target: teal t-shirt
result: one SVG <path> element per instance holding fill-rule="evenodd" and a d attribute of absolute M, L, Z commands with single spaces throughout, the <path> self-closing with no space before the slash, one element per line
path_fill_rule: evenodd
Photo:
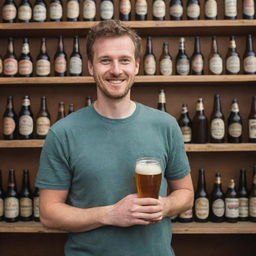
<path fill-rule="evenodd" d="M 174 180 L 182 178 L 188 174 L 190 170 L 179 126 L 174 118 L 167 113 L 136 103 L 136 109 L 130 117 L 122 119 L 110 119 L 102 116 L 96 112 L 92 105 L 71 114 L 67 117 L 59 121 L 51 127 L 45 142 L 40 159 L 40 165 L 35 185 L 40 188 L 59 190 L 69 190 L 68 203 L 76 207 L 87 208 L 114 204 L 129 194 L 136 193 L 135 176 L 134 174 L 136 159 L 143 157 L 155 157 L 160 159 L 163 172 L 160 196 L 166 196 L 167 190 L 167 179 Z M 146 256 L 169 256 L 174 255 L 170 246 L 171 238 L 171 227 L 170 218 L 165 218 L 159 223 L 146 226 L 134 226 L 125 228 L 112 226 L 105 226 L 90 231 L 78 233 L 70 233 L 68 242 L 65 247 L 65 255 L 70 256 Z"/>

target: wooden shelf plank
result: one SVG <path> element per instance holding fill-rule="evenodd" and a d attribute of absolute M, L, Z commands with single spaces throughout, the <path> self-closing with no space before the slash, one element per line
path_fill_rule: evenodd
<path fill-rule="evenodd" d="M 43 144 L 44 144 L 44 140 L 0 140 L 0 148 L 42 148 Z"/>

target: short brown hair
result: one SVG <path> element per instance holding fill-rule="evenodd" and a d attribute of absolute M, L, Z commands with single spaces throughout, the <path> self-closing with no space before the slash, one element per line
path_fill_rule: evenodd
<path fill-rule="evenodd" d="M 92 61 L 93 57 L 93 46 L 96 40 L 103 37 L 114 37 L 129 36 L 133 42 L 135 47 L 135 59 L 139 59 L 140 58 L 141 50 L 141 39 L 135 31 L 123 25 L 120 21 L 116 20 L 105 20 L 107 21 L 102 21 L 93 27 L 92 27 L 87 36 L 87 38 L 86 47 L 88 60 Z"/>

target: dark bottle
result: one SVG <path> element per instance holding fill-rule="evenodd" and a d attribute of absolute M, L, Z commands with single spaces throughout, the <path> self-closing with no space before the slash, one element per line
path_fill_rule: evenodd
<path fill-rule="evenodd" d="M 198 0 L 188 0 L 187 5 L 187 19 L 190 20 L 199 20 L 200 18 L 200 1 Z"/>
<path fill-rule="evenodd" d="M 70 21 L 77 21 L 79 20 L 80 8 L 80 1 L 78 0 L 68 0 L 67 3 L 66 9 L 67 11 L 67 20 Z"/>
<path fill-rule="evenodd" d="M 215 20 L 217 19 L 218 11 L 217 4 L 217 0 L 206 0 L 205 3 L 204 9 L 205 11 L 205 19 L 208 20 Z"/>
<path fill-rule="evenodd" d="M 209 73 L 213 75 L 218 75 L 222 74 L 223 70 L 223 60 L 218 51 L 217 42 L 216 36 L 213 36 L 212 39 L 212 49 L 209 58 L 209 65 L 208 63 L 209 69 Z"/>
<path fill-rule="evenodd" d="M 180 38 L 179 47 L 178 56 L 177 54 L 176 61 L 176 71 L 177 75 L 189 75 L 190 71 L 190 61 L 185 51 L 185 38 L 181 37 L 183 38 Z"/>
<path fill-rule="evenodd" d="M 10 169 L 9 172 L 8 181 L 8 185 L 6 195 L 4 201 L 4 217 L 5 221 L 10 222 L 14 222 L 18 221 L 19 215 L 19 202 L 17 190 L 16 186 L 15 171 L 14 169 Z"/>
<path fill-rule="evenodd" d="M 167 112 L 166 107 L 166 97 L 164 89 L 161 89 L 159 92 L 158 102 L 157 109 L 162 111 Z"/>
<path fill-rule="evenodd" d="M 31 22 L 32 18 L 32 8 L 31 4 L 29 0 L 22 0 L 18 8 L 18 21 L 21 22 L 26 23 Z"/>
<path fill-rule="evenodd" d="M 178 221 L 184 223 L 192 222 L 193 220 L 193 211 L 194 210 L 191 209 L 187 210 L 183 212 L 178 215 Z"/>
<path fill-rule="evenodd" d="M 243 19 L 254 19 L 255 17 L 255 4 L 254 0 L 243 0 Z"/>
<path fill-rule="evenodd" d="M 233 223 L 238 221 L 239 215 L 239 202 L 238 195 L 236 190 L 235 183 L 233 179 L 231 179 L 229 183 L 227 191 L 225 197 L 225 218 L 227 222 L 231 222 Z"/>
<path fill-rule="evenodd" d="M 252 98 L 251 109 L 248 119 L 248 125 L 249 133 L 248 131 L 249 137 L 249 142 L 254 143 L 256 143 L 256 96 L 253 96 Z"/>
<path fill-rule="evenodd" d="M 50 21 L 62 21 L 63 17 L 63 8 L 62 1 L 60 0 L 51 0 L 49 6 L 49 15 Z"/>
<path fill-rule="evenodd" d="M 13 98 L 12 96 L 8 96 L 7 99 L 7 104 L 6 109 L 3 116 L 3 136 L 5 140 L 11 140 L 16 139 L 17 135 L 17 116 L 14 110 L 13 103 Z"/>
<path fill-rule="evenodd" d="M 36 22 L 45 22 L 47 19 L 47 8 L 44 0 L 36 0 L 36 1 L 33 8 L 33 21 Z"/>
<path fill-rule="evenodd" d="M 166 11 L 166 7 L 165 2 L 164 0 L 153 0 L 153 4 L 152 9 L 153 20 L 165 20 Z"/>
<path fill-rule="evenodd" d="M 256 222 L 256 166 L 254 166 L 253 170 L 253 174 L 252 185 L 249 196 L 249 220 L 255 222 Z"/>
<path fill-rule="evenodd" d="M 252 36 L 250 33 L 247 37 L 246 46 L 246 51 L 243 58 L 244 73 L 247 74 L 255 74 L 256 72 L 256 55 L 253 49 Z"/>
<path fill-rule="evenodd" d="M 131 20 L 131 1 L 129 0 L 120 0 L 119 3 L 119 14 L 120 20 L 124 21 L 128 21 Z"/>
<path fill-rule="evenodd" d="M 148 7 L 147 0 L 136 0 L 135 5 L 135 19 L 138 20 L 147 20 Z"/>
<path fill-rule="evenodd" d="M 214 102 L 213 111 L 211 116 L 210 127 L 210 139 L 211 143 L 224 143 L 225 135 L 225 121 L 223 113 L 222 113 L 220 96 L 219 94 L 215 94 L 214 98 Z"/>
<path fill-rule="evenodd" d="M 88 96 L 86 99 L 86 106 L 89 106 L 93 104 L 93 100 L 91 96 Z"/>
<path fill-rule="evenodd" d="M 68 115 L 74 112 L 75 111 L 74 108 L 74 104 L 69 104 L 68 109 Z"/>
<path fill-rule="evenodd" d="M 225 209 L 224 194 L 222 190 L 221 174 L 220 173 L 216 173 L 214 186 L 211 195 L 211 206 L 210 217 L 211 221 L 216 222 L 222 222 L 224 221 L 225 213 Z"/>
<path fill-rule="evenodd" d="M 30 49 L 29 42 L 28 38 L 24 38 L 23 43 L 22 50 L 18 63 L 18 70 L 19 76 L 24 77 L 31 77 L 33 73 L 33 62 L 32 58 L 30 54 Z"/>
<path fill-rule="evenodd" d="M 238 103 L 236 99 L 233 99 L 232 103 L 231 110 L 228 120 L 228 142 L 231 143 L 241 143 L 242 141 L 242 131 L 243 127 L 242 123 L 242 119 L 239 112 L 239 108 Z"/>
<path fill-rule="evenodd" d="M 233 20 L 237 19 L 237 0 L 225 0 L 224 3 L 224 19 L 229 19 Z"/>
<path fill-rule="evenodd" d="M 178 123 L 180 127 L 182 134 L 184 143 L 191 143 L 192 139 L 192 122 L 189 116 L 188 109 L 188 108 L 187 104 L 182 104 L 182 109 L 181 114 L 178 120 Z"/>
<path fill-rule="evenodd" d="M 36 186 L 35 189 L 33 193 L 33 220 L 37 222 L 41 221 L 40 220 L 39 202 L 39 190 Z"/>
<path fill-rule="evenodd" d="M 114 13 L 114 5 L 112 0 L 101 0 L 100 7 L 100 16 L 101 20 L 108 20 L 113 19 Z"/>
<path fill-rule="evenodd" d="M 32 139 L 33 137 L 34 126 L 33 121 L 33 114 L 30 107 L 30 99 L 28 95 L 24 96 L 21 110 L 19 114 L 18 123 L 19 124 L 18 135 L 19 139 Z"/>
<path fill-rule="evenodd" d="M 81 76 L 82 74 L 82 57 L 80 53 L 79 42 L 79 37 L 77 36 L 75 36 L 73 40 L 73 51 L 70 57 L 69 62 L 69 75 L 72 76 Z"/>
<path fill-rule="evenodd" d="M 168 42 L 164 42 L 163 44 L 163 48 L 162 53 L 160 57 L 160 74 L 163 75 L 167 76 L 172 75 L 172 59 L 169 52 L 169 46 Z"/>
<path fill-rule="evenodd" d="M 4 218 L 4 202 L 5 194 L 3 190 L 2 181 L 2 172 L 0 168 L 0 220 L 1 222 Z"/>
<path fill-rule="evenodd" d="M 17 11 L 17 7 L 14 0 L 5 0 L 5 1 L 2 8 L 2 19 L 4 23 L 14 23 L 16 21 Z"/>
<path fill-rule="evenodd" d="M 4 67 L 4 76 L 11 77 L 15 77 L 18 73 L 18 65 L 17 58 L 14 52 L 13 40 L 14 39 L 10 37 L 8 40 L 8 49 L 6 54 L 4 57 L 3 63 Z"/>
<path fill-rule="evenodd" d="M 96 0 L 84 0 L 83 5 L 83 20 L 86 21 L 94 21 L 96 18 Z"/>
<path fill-rule="evenodd" d="M 60 101 L 62 102 L 59 102 L 58 110 L 57 121 L 61 119 L 65 118 L 66 114 L 65 116 L 65 106 L 64 102 Z"/>
<path fill-rule="evenodd" d="M 47 104 L 47 100 L 45 96 L 42 96 L 41 99 L 41 103 L 40 110 L 37 116 L 36 123 L 36 137 L 39 139 L 45 139 L 45 138 L 47 135 L 51 125 L 51 120 L 50 115 L 48 111 Z"/>
<path fill-rule="evenodd" d="M 1 54 L 0 57 L 0 77 L 3 73 L 3 60 Z"/>
<path fill-rule="evenodd" d="M 228 53 L 226 59 L 226 70 L 227 74 L 233 74 L 231 75 L 239 74 L 240 70 L 240 57 L 237 51 L 236 46 L 235 37 L 233 36 L 230 37 L 229 48 Z"/>
<path fill-rule="evenodd" d="M 244 169 L 240 169 L 240 174 L 238 191 L 239 205 L 239 220 L 242 221 L 247 221 L 248 219 L 249 213 L 249 209 L 248 196 L 249 196 L 247 187 L 246 170 Z"/>
<path fill-rule="evenodd" d="M 148 36 L 147 41 L 146 54 L 145 52 L 144 59 L 144 74 L 147 75 L 155 75 L 156 73 L 156 60 L 155 56 L 153 52 L 153 48 L 152 39 L 150 36 Z"/>
<path fill-rule="evenodd" d="M 202 167 L 200 170 L 199 168 L 198 178 L 197 189 L 195 193 L 194 215 L 194 220 L 197 222 L 207 222 L 209 217 L 209 198 L 206 190 L 205 173 L 204 169 Z"/>
<path fill-rule="evenodd" d="M 46 40 L 47 39 L 43 38 L 41 40 L 41 49 L 40 53 L 37 58 L 36 65 L 36 75 L 40 77 L 43 77 L 50 76 L 51 68 L 50 58 L 49 57 L 47 53 L 46 46 Z"/>
<path fill-rule="evenodd" d="M 192 123 L 192 142 L 195 143 L 207 143 L 208 141 L 208 121 L 206 116 L 204 112 L 203 99 L 201 98 L 197 99 L 196 112 L 193 118 Z"/>
<path fill-rule="evenodd" d="M 63 39 L 61 35 L 59 38 L 58 47 L 56 53 L 54 57 L 54 68 L 55 76 L 66 76 L 67 74 L 67 56 L 64 50 L 64 48 Z"/>
<path fill-rule="evenodd" d="M 204 73 L 204 69 L 203 71 L 204 65 L 204 58 L 201 52 L 200 39 L 200 38 L 198 35 L 196 38 L 195 36 L 194 50 L 193 54 L 191 58 L 191 71 L 192 75 L 203 75 Z"/>
<path fill-rule="evenodd" d="M 171 0 L 170 3 L 170 9 L 169 7 L 170 13 L 170 19 L 173 20 L 182 20 L 183 18 L 183 4 L 182 0 Z"/>

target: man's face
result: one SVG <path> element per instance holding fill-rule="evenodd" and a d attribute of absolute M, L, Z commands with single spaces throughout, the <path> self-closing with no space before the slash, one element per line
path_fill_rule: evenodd
<path fill-rule="evenodd" d="M 92 62 L 88 61 L 88 69 L 90 74 L 93 75 L 97 85 L 98 92 L 107 97 L 113 99 L 119 99 L 123 98 L 128 95 L 133 84 L 135 75 L 138 73 L 139 67 L 139 60 L 135 60 L 135 48 L 134 44 L 131 39 L 127 36 L 123 36 L 121 37 L 116 37 L 108 38 L 106 37 L 97 39 L 93 46 L 93 58 Z"/>

